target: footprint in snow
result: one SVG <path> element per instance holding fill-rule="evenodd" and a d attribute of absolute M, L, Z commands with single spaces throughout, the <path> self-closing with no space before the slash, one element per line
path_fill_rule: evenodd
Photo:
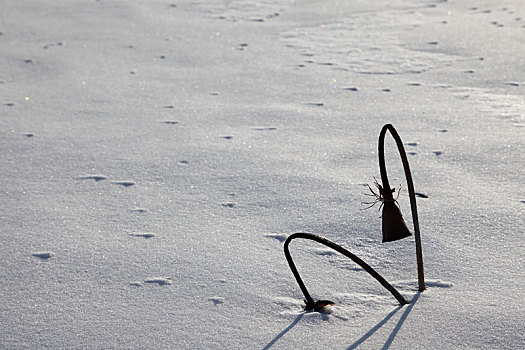
<path fill-rule="evenodd" d="M 39 258 L 43 260 L 47 260 L 55 256 L 56 255 L 54 252 L 48 251 L 42 251 L 40 252 L 36 252 L 32 253 L 32 256 Z"/>
<path fill-rule="evenodd" d="M 236 204 L 235 202 L 224 202 L 219 204 L 221 205 L 221 206 L 229 208 L 233 208 L 237 205 Z"/>
<path fill-rule="evenodd" d="M 223 297 L 219 297 L 215 296 L 217 297 L 211 297 L 207 299 L 215 304 L 213 305 L 219 305 L 224 303 L 225 299 Z"/>
<path fill-rule="evenodd" d="M 329 249 L 325 249 L 321 248 L 322 249 L 316 249 L 314 252 L 314 254 L 321 256 L 333 256 L 337 254 L 334 250 Z"/>
<path fill-rule="evenodd" d="M 46 49 L 56 46 L 60 47 L 65 45 L 64 44 L 63 42 L 58 42 L 54 43 L 48 44 L 42 47 L 45 49 Z"/>
<path fill-rule="evenodd" d="M 279 240 L 277 241 L 282 242 L 286 241 L 286 240 L 288 236 L 284 234 L 267 234 L 263 237 Z"/>
<path fill-rule="evenodd" d="M 113 181 L 110 183 L 117 185 L 123 186 L 125 187 L 129 187 L 135 185 L 135 182 L 133 181 Z"/>
<path fill-rule="evenodd" d="M 78 177 L 77 179 L 82 180 L 95 180 L 96 182 L 101 181 L 106 179 L 108 178 L 104 175 L 98 174 L 89 174 L 91 175 L 86 175 Z"/>
<path fill-rule="evenodd" d="M 239 46 L 235 48 L 235 49 L 240 51 L 245 50 L 246 47 L 248 47 L 248 44 L 246 43 L 242 43 L 238 45 Z"/>
<path fill-rule="evenodd" d="M 140 232 L 136 233 L 131 233 L 130 235 L 135 237 L 139 237 L 147 239 L 151 238 L 156 237 L 156 234 L 151 232 Z"/>
<path fill-rule="evenodd" d="M 266 131 L 275 130 L 278 128 L 274 127 L 267 127 L 261 126 L 263 127 L 254 127 L 250 128 L 253 130 L 260 131 Z"/>
<path fill-rule="evenodd" d="M 170 277 L 154 277 L 152 278 L 151 278 L 144 280 L 144 283 L 153 284 L 157 284 L 160 286 L 168 285 L 172 284 L 172 281 Z"/>

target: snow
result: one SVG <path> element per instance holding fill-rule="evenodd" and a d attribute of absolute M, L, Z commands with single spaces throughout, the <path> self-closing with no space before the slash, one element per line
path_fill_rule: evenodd
<path fill-rule="evenodd" d="M 416 1 L 270 0 L 225 1 L 19 0 L 0 2 L 0 185 L 1 259 L 0 348 L 349 349 L 467 348 L 484 349 L 520 349 L 525 345 L 524 205 L 523 176 L 525 109 L 525 4 L 517 0 Z M 382 125 L 393 123 L 406 146 L 418 199 L 427 291 L 417 292 L 414 238 L 381 244 L 380 212 L 375 207 L 364 211 L 367 188 L 378 177 L 377 140 Z M 285 239 L 294 232 L 313 232 L 343 246 L 372 266 L 411 303 L 401 307 L 390 293 L 349 259 L 313 242 L 295 239 L 289 248 L 312 297 L 336 302 L 322 313 L 302 311 L 303 297 L 282 253 Z M 409 228 L 412 224 L 402 166 L 393 140 L 387 135 L 385 154 L 391 185 L 401 189 L 399 203 Z"/>

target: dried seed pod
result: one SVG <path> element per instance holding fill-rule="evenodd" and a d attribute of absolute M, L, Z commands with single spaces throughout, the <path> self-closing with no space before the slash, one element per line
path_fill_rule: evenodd
<path fill-rule="evenodd" d="M 407 237 L 411 235 L 411 234 L 404 220 L 399 208 L 394 200 L 383 201 L 382 224 L 383 242 L 389 242 L 399 240 Z"/>

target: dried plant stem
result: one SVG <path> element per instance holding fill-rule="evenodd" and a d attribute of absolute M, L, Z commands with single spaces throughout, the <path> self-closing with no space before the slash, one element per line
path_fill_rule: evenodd
<path fill-rule="evenodd" d="M 407 304 L 407 302 L 401 294 L 370 266 L 354 254 L 342 247 L 322 237 L 313 234 L 298 232 L 300 233 L 295 233 L 288 237 L 284 245 L 284 252 L 289 265 L 299 286 L 305 297 L 306 310 L 311 310 L 315 309 L 315 305 L 316 303 L 310 295 L 302 280 L 290 254 L 288 246 L 293 239 L 299 238 L 311 240 L 315 241 L 331 248 L 356 262 L 360 266 L 377 280 L 398 300 L 401 305 Z"/>
<path fill-rule="evenodd" d="M 425 285 L 424 274 L 422 249 L 419 224 L 416 204 L 416 200 L 413 182 L 405 150 L 401 139 L 395 128 L 390 124 L 385 124 L 380 133 L 378 146 L 379 158 L 379 163 L 382 185 L 386 193 L 390 193 L 391 189 L 388 180 L 384 156 L 384 140 L 387 129 L 394 139 L 401 157 L 406 178 L 410 201 L 414 228 L 414 235 L 416 247 L 416 253 L 418 273 L 418 288 L 420 292 L 426 289 Z"/>

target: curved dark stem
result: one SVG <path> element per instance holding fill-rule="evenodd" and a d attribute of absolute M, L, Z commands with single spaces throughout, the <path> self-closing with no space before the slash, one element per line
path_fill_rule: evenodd
<path fill-rule="evenodd" d="M 293 239 L 301 238 L 315 241 L 329 247 L 351 259 L 355 262 L 376 279 L 398 300 L 401 305 L 407 304 L 407 302 L 401 294 L 370 266 L 354 254 L 342 247 L 322 237 L 313 234 L 298 232 L 300 233 L 295 233 L 288 237 L 284 245 L 284 251 L 285 255 L 293 274 L 305 297 L 306 310 L 311 310 L 315 309 L 316 302 L 312 298 L 302 280 L 290 254 L 288 246 Z"/>
<path fill-rule="evenodd" d="M 401 157 L 406 178 L 410 201 L 414 228 L 414 234 L 416 246 L 416 253 L 418 269 L 418 283 L 419 291 L 422 291 L 426 289 L 424 279 L 423 259 L 420 233 L 415 194 L 412 177 L 405 150 L 401 139 L 395 128 L 390 124 L 385 124 L 380 133 L 378 145 L 379 163 L 382 184 L 385 193 L 391 193 L 392 191 L 389 184 L 386 168 L 384 154 L 384 140 L 387 129 L 394 139 Z"/>

